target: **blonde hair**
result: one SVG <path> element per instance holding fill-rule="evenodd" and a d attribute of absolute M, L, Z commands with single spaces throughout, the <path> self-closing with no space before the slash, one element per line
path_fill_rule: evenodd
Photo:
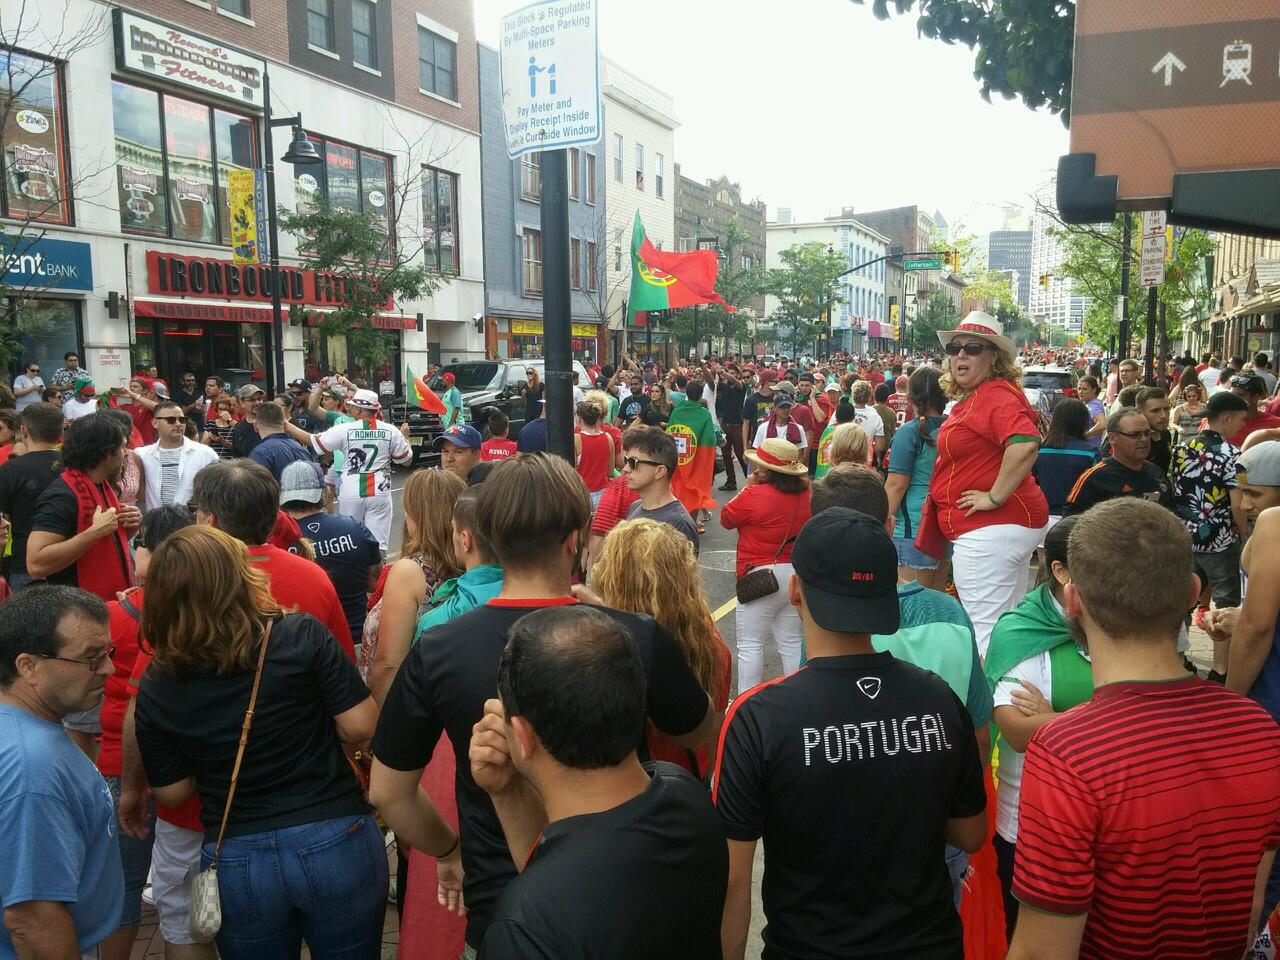
<path fill-rule="evenodd" d="M 851 391 L 852 400 L 856 404 L 861 404 L 865 405 L 871 402 L 873 398 L 874 392 L 870 382 L 863 380 L 858 380 L 852 384 Z"/>
<path fill-rule="evenodd" d="M 610 412 L 611 406 L 608 395 L 602 390 L 594 389 L 585 392 L 583 402 L 590 403 L 598 407 L 601 411 L 601 419 L 605 422 L 611 422 Z"/>
<path fill-rule="evenodd" d="M 451 472 L 439 469 L 418 470 L 410 475 L 403 490 L 402 500 L 405 517 L 402 557 L 424 556 L 441 581 L 462 573 L 453 550 L 452 533 L 452 516 L 457 497 L 466 487 L 464 481 Z M 411 531 L 407 522 L 412 517 L 415 529 Z"/>
<path fill-rule="evenodd" d="M 833 432 L 828 450 L 828 459 L 833 466 L 845 463 L 853 463 L 865 466 L 869 460 L 869 445 L 867 435 L 857 423 L 851 422 L 838 425 Z"/>
<path fill-rule="evenodd" d="M 155 649 L 153 661 L 157 669 L 170 675 L 187 676 L 206 674 L 223 675 L 254 668 L 265 621 L 284 612 L 272 596 L 268 575 L 248 561 L 245 544 L 219 529 L 209 526 L 189 526 L 173 533 L 156 548 L 149 568 L 139 631 Z"/>
<path fill-rule="evenodd" d="M 605 539 L 601 556 L 592 569 L 592 583 L 606 605 L 622 610 L 651 616 L 675 637 L 701 686 L 715 701 L 719 699 L 721 649 L 724 645 L 712 619 L 692 545 L 686 537 L 668 524 L 646 519 L 623 521 Z"/>
<path fill-rule="evenodd" d="M 992 344 L 995 357 L 988 379 L 999 379 L 1008 381 L 1021 390 L 1022 370 L 1005 352 Z M 949 362 L 947 368 L 939 379 L 939 385 L 943 392 L 949 400 L 960 400 L 967 394 L 955 382 L 950 373 L 950 367 Z"/>

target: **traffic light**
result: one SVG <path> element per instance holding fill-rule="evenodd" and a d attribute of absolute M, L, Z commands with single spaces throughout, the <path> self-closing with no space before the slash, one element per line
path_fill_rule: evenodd
<path fill-rule="evenodd" d="M 943 256 L 944 264 L 952 273 L 960 273 L 960 256 L 958 251 L 955 250 L 945 251 Z"/>
<path fill-rule="evenodd" d="M 1043 289 L 1048 290 L 1050 286 L 1050 275 L 1046 274 L 1042 274 L 1039 278 L 1040 285 Z"/>

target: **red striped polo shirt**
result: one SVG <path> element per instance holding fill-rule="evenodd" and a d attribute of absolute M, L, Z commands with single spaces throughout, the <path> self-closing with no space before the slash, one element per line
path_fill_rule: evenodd
<path fill-rule="evenodd" d="M 1263 851 L 1280 846 L 1280 727 L 1254 702 L 1196 677 L 1165 682 L 1120 682 L 1099 688 L 1090 700 L 1042 728 L 1030 742 L 1024 767 L 1013 892 L 1025 905 L 1058 915 L 1089 914 L 1079 954 L 1081 960 L 1126 960 L 1152 957 L 1239 960 L 1245 947 L 1257 868 Z"/>

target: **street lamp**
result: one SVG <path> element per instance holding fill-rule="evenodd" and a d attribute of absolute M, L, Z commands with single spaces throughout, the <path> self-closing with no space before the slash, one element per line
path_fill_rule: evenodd
<path fill-rule="evenodd" d="M 274 391 L 284 390 L 283 328 L 278 243 L 278 230 L 274 173 L 274 153 L 272 127 L 289 126 L 293 128 L 293 136 L 288 149 L 282 157 L 283 161 L 296 165 L 308 165 L 323 162 L 314 145 L 304 134 L 301 114 L 273 119 L 271 113 L 271 99 L 269 69 L 264 74 L 264 164 L 268 210 L 267 215 L 269 235 L 269 259 L 272 300 L 272 335 L 274 343 Z"/>

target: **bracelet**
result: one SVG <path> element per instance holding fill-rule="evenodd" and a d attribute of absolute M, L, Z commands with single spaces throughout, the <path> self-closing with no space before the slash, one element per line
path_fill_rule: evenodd
<path fill-rule="evenodd" d="M 435 859 L 440 860 L 446 859 L 452 855 L 458 848 L 460 843 L 460 833 L 455 835 L 455 841 L 448 851 L 442 854 L 434 855 Z"/>
<path fill-rule="evenodd" d="M 987 495 L 990 502 L 997 508 L 1003 505 L 1005 501 L 997 500 L 989 490 Z"/>

